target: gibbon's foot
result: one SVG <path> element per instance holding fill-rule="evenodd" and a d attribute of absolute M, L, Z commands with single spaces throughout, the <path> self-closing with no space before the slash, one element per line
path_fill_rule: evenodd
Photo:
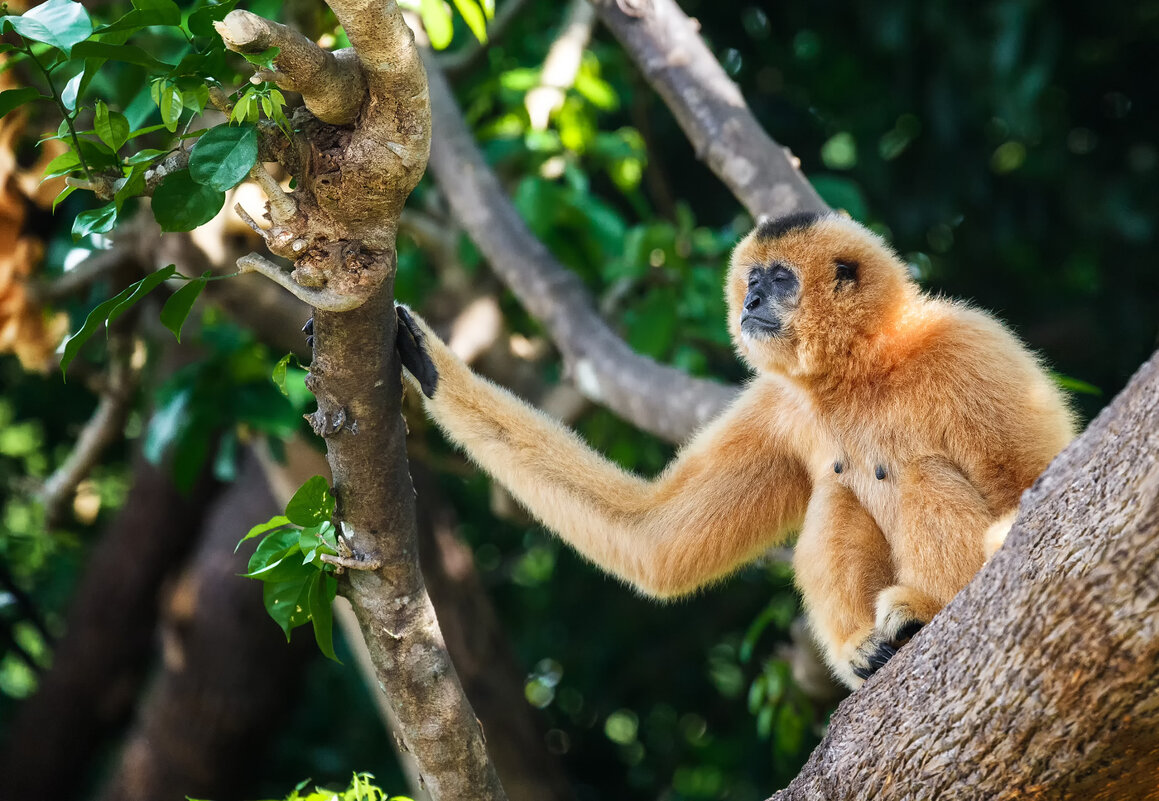
<path fill-rule="evenodd" d="M 911 640 L 938 610 L 937 602 L 921 591 L 904 585 L 896 585 L 882 590 L 877 597 L 874 630 L 858 648 L 850 663 L 854 674 L 864 680 L 882 667 L 900 648 Z"/>
<path fill-rule="evenodd" d="M 423 392 L 429 398 L 433 398 L 439 379 L 438 371 L 425 349 L 425 337 L 421 329 L 406 308 L 402 306 L 396 306 L 396 314 L 398 318 L 396 345 L 402 364 L 419 382 Z"/>
<path fill-rule="evenodd" d="M 301 329 L 306 336 L 306 346 L 312 349 L 314 341 L 314 321 L 313 317 L 309 317 Z"/>
<path fill-rule="evenodd" d="M 890 636 L 877 628 L 857 649 L 850 663 L 854 675 L 861 679 L 867 679 L 884 665 L 924 626 L 924 622 L 916 619 L 907 621 Z"/>

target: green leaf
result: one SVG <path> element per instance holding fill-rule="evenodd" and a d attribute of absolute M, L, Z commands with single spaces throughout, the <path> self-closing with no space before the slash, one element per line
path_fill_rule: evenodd
<path fill-rule="evenodd" d="M 184 101 L 181 92 L 175 84 L 159 81 L 154 84 L 158 89 L 154 99 L 160 111 L 163 124 L 171 132 L 175 132 L 184 108 Z"/>
<path fill-rule="evenodd" d="M 224 204 L 225 194 L 192 180 L 189 169 L 172 172 L 164 178 L 154 191 L 152 205 L 154 215 L 162 230 L 167 232 L 192 230 L 212 219 L 221 209 Z"/>
<path fill-rule="evenodd" d="M 130 131 L 130 127 L 127 118 L 122 114 L 116 111 L 110 111 L 104 101 L 98 100 L 95 106 L 94 127 L 99 138 L 116 152 L 127 142 Z"/>
<path fill-rule="evenodd" d="M 157 149 L 144 149 L 128 157 L 124 162 L 130 166 L 134 166 L 142 164 L 150 164 L 168 153 L 168 151 Z M 131 139 L 136 132 L 135 133 L 130 135 Z"/>
<path fill-rule="evenodd" d="M 190 174 L 195 181 L 219 191 L 228 191 L 247 177 L 252 167 L 256 164 L 258 155 L 258 133 L 256 127 L 249 125 L 242 126 L 220 125 L 205 132 L 193 146 L 189 162 Z"/>
<path fill-rule="evenodd" d="M 488 20 L 494 19 L 495 9 L 495 0 L 481 0 L 481 5 Z"/>
<path fill-rule="evenodd" d="M 302 564 L 298 544 L 299 534 L 297 530 L 289 528 L 275 531 L 263 539 L 249 560 L 245 577 L 271 582 L 291 581 L 301 576 L 307 577 L 311 574 L 317 572 L 316 568 Z"/>
<path fill-rule="evenodd" d="M 114 194 L 114 202 L 119 213 L 126 201 L 130 198 L 144 194 L 146 186 L 144 177 L 149 165 L 143 164 L 137 164 L 132 167 L 128 176 L 121 179 L 117 182 Z"/>
<path fill-rule="evenodd" d="M 295 493 L 286 506 L 285 512 L 290 521 L 297 525 L 304 527 L 314 526 L 331 520 L 335 506 L 335 500 L 328 483 L 322 476 L 314 476 L 306 481 Z"/>
<path fill-rule="evenodd" d="M 81 84 L 85 74 L 83 69 L 66 82 L 60 93 L 60 98 L 63 105 L 70 111 L 75 111 Z"/>
<path fill-rule="evenodd" d="M 1057 385 L 1069 391 L 1079 394 L 1085 394 L 1095 396 L 1101 396 L 1103 393 L 1100 388 L 1088 382 L 1059 373 L 1051 371 L 1050 375 Z"/>
<path fill-rule="evenodd" d="M 222 3 L 210 3 L 203 7 L 192 12 L 188 17 L 187 24 L 190 33 L 195 36 L 210 37 L 216 36 L 216 32 L 213 26 L 214 22 L 222 20 L 238 4 L 239 0 L 228 0 Z"/>
<path fill-rule="evenodd" d="M 23 104 L 39 99 L 50 99 L 35 88 L 29 87 L 23 87 L 0 92 L 0 116 L 6 115 Z"/>
<path fill-rule="evenodd" d="M 486 43 L 487 39 L 486 24 L 486 13 L 472 0 L 453 0 L 455 6 L 473 34 L 480 43 Z"/>
<path fill-rule="evenodd" d="M 111 322 L 128 308 L 135 303 L 176 272 L 175 266 L 170 265 L 131 285 L 114 297 L 101 303 L 90 312 L 80 330 L 65 341 L 61 362 L 62 374 L 65 374 L 69 365 L 85 342 L 107 321 Z"/>
<path fill-rule="evenodd" d="M 420 15 L 432 47 L 437 50 L 445 49 L 450 43 L 453 35 L 453 29 L 451 15 L 442 0 L 421 0 Z"/>
<path fill-rule="evenodd" d="M 288 353 L 278 361 L 273 370 L 271 377 L 272 380 L 279 390 L 284 396 L 289 397 L 289 393 L 286 386 L 286 375 L 289 362 L 293 355 L 292 353 Z"/>
<path fill-rule="evenodd" d="M 57 206 L 69 197 L 72 193 L 76 191 L 77 187 L 73 186 L 66 186 L 57 196 L 54 200 L 52 206 L 52 212 L 55 213 Z"/>
<path fill-rule="evenodd" d="M 64 175 L 68 175 L 81 169 L 79 157 L 75 151 L 69 150 L 52 159 L 46 167 L 42 178 L 42 182 L 46 180 Z"/>
<path fill-rule="evenodd" d="M 167 73 L 173 69 L 173 65 L 158 59 L 140 47 L 124 44 L 115 44 L 104 41 L 87 41 L 77 44 L 73 49 L 73 58 L 97 58 L 138 65 L 144 67 L 153 72 L 163 72 Z"/>
<path fill-rule="evenodd" d="M 337 589 L 337 580 L 327 573 L 318 572 L 310 584 L 308 602 L 308 609 L 312 621 L 316 641 L 321 652 L 327 657 L 335 662 L 339 661 L 334 653 L 332 630 L 333 626 L 332 615 L 332 605 Z"/>
<path fill-rule="evenodd" d="M 142 451 L 146 459 L 152 464 L 159 464 L 165 453 L 173 443 L 182 438 L 190 426 L 192 418 L 189 409 L 193 394 L 193 387 L 185 386 L 165 399 L 155 410 L 147 426 Z"/>
<path fill-rule="evenodd" d="M 241 53 L 242 56 L 249 62 L 264 69 L 273 71 L 275 68 L 273 62 L 280 52 L 280 48 L 276 46 L 272 46 L 259 53 Z"/>
<path fill-rule="evenodd" d="M 253 526 L 244 537 L 240 539 L 235 549 L 235 554 L 243 542 L 261 535 L 267 532 L 287 526 L 290 521 L 284 516 L 279 515 L 271 518 L 269 521 Z"/>
<path fill-rule="evenodd" d="M 106 233 L 114 227 L 117 217 L 117 211 L 116 204 L 111 202 L 99 208 L 83 212 L 75 218 L 72 228 L 72 236 L 75 241 L 91 233 Z"/>
<path fill-rule="evenodd" d="M 291 630 L 309 621 L 309 600 L 310 586 L 318 572 L 310 567 L 308 572 L 303 572 L 301 576 L 287 581 L 265 583 L 263 590 L 263 599 L 266 610 L 271 617 L 282 629 L 289 642 Z"/>
<path fill-rule="evenodd" d="M 207 271 L 202 277 L 190 281 L 173 293 L 163 306 L 160 315 L 160 322 L 172 332 L 180 343 L 181 329 L 191 310 L 194 303 L 206 285 L 208 277 L 212 271 Z"/>
<path fill-rule="evenodd" d="M 93 31 L 92 23 L 87 12 L 80 3 L 69 0 L 49 0 L 44 3 L 31 9 L 21 16 L 8 16 L 3 18 L 6 23 L 10 24 L 22 37 L 47 44 L 62 51 L 66 57 L 70 57 L 72 48 L 90 36 Z"/>
<path fill-rule="evenodd" d="M 98 33 L 109 33 L 121 31 L 132 31 L 151 26 L 178 26 L 181 21 L 181 12 L 177 5 L 171 0 L 133 0 L 134 9 L 112 23 L 96 29 Z"/>

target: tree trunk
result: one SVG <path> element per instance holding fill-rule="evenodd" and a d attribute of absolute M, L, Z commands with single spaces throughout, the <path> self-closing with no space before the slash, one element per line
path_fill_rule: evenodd
<path fill-rule="evenodd" d="M 261 584 L 242 577 L 253 543 L 234 554 L 236 544 L 253 522 L 267 519 L 278 512 L 257 462 L 250 456 L 236 482 L 217 498 L 206 518 L 198 550 L 186 571 L 168 597 L 161 626 L 163 668 L 143 703 L 139 718 L 119 760 L 100 797 L 109 801 L 148 801 L 152 799 L 213 798 L 219 801 L 241 797 L 253 789 L 249 777 L 281 715 L 289 711 L 285 698 L 292 697 L 305 657 L 313 652 L 313 642 L 302 636 L 290 647 L 263 610 Z"/>
<path fill-rule="evenodd" d="M 1154 356 L 1137 373 L 1127 388 L 1051 466 L 1024 496 L 1018 520 L 1006 544 L 976 578 L 880 672 L 842 704 L 832 718 L 830 732 L 793 783 L 773 799 L 996 799 L 1159 799 L 1159 458 L 1159 356 Z"/>
<path fill-rule="evenodd" d="M 104 741 L 128 721 L 153 652 L 160 589 L 195 544 L 203 508 L 210 494 L 205 483 L 186 497 L 176 491 L 166 469 L 154 467 L 138 456 L 132 472 L 133 484 L 125 504 L 94 549 L 67 616 L 65 635 L 54 652 L 52 668 L 44 677 L 37 693 L 23 704 L 10 727 L 8 743 L 0 759 L 0 799 L 72 798 L 88 775 L 89 765 Z"/>

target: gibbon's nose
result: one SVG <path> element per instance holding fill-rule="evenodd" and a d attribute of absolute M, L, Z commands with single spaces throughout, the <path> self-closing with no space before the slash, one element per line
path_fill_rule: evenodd
<path fill-rule="evenodd" d="M 763 298 L 756 290 L 748 292 L 744 302 L 744 307 L 746 311 L 754 311 L 762 304 Z"/>

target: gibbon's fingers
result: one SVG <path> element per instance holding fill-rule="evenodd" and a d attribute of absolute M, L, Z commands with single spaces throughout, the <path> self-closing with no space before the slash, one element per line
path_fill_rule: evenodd
<path fill-rule="evenodd" d="M 403 305 L 396 305 L 396 314 L 398 318 L 396 345 L 403 366 L 417 379 L 426 398 L 433 398 L 438 384 L 439 375 L 437 369 L 426 350 L 426 338 L 421 328 Z"/>

